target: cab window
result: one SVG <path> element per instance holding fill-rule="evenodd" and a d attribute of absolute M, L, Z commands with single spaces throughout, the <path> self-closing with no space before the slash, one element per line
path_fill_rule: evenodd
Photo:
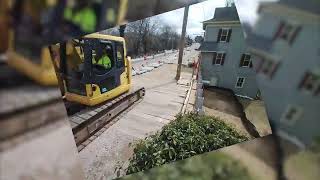
<path fill-rule="evenodd" d="M 124 65 L 124 53 L 123 44 L 121 43 L 117 43 L 117 67 L 123 67 Z"/>

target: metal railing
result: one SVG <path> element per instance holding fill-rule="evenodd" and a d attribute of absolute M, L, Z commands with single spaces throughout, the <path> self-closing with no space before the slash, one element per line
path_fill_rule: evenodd
<path fill-rule="evenodd" d="M 201 71 L 199 63 L 197 65 L 197 69 L 196 74 L 197 72 L 197 78 L 196 91 L 195 100 L 194 111 L 199 114 L 204 114 L 204 108 L 203 106 L 204 102 L 203 89 L 203 85 Z"/>

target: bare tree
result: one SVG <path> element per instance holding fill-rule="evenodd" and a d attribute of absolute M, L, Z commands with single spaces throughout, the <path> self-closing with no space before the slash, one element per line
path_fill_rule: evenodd
<path fill-rule="evenodd" d="M 137 55 L 140 53 L 141 46 L 143 39 L 145 31 L 145 26 L 146 22 L 145 18 L 144 20 L 141 20 L 133 22 L 128 24 L 127 29 L 127 33 L 126 31 L 127 36 L 126 37 L 130 43 L 128 44 L 130 48 L 131 46 L 132 48 L 133 52 L 136 56 Z"/>
<path fill-rule="evenodd" d="M 159 49 L 163 50 L 168 49 L 173 49 L 177 48 L 179 41 L 179 36 L 177 32 L 175 31 L 173 27 L 166 24 L 165 25 L 164 24 L 160 30 L 159 35 L 160 42 L 159 45 Z"/>
<path fill-rule="evenodd" d="M 124 38 L 126 39 L 127 49 L 131 51 L 133 57 L 141 56 L 145 54 L 154 53 L 168 49 L 172 49 L 177 47 L 179 42 L 179 36 L 172 26 L 165 24 L 158 19 L 153 17 L 152 19 L 150 18 L 140 20 L 130 23 L 128 23 L 121 33 L 125 34 Z M 113 28 L 103 31 L 105 33 L 119 36 L 120 27 Z"/>

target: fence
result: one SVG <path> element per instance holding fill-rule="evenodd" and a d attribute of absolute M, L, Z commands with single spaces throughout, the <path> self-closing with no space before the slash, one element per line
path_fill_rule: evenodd
<path fill-rule="evenodd" d="M 132 59 L 132 62 L 136 62 L 145 60 L 146 57 L 146 60 L 154 59 L 156 57 L 165 56 L 173 53 L 177 51 L 175 50 L 167 50 L 163 53 L 156 54 L 148 56 L 147 55 L 144 59 L 144 57 L 140 57 L 138 58 Z"/>
<path fill-rule="evenodd" d="M 196 89 L 195 100 L 194 111 L 201 115 L 204 114 L 204 110 L 203 103 L 204 105 L 203 89 L 203 85 L 201 72 L 200 63 L 200 59 L 199 59 L 196 66 L 196 70 L 197 80 Z"/>

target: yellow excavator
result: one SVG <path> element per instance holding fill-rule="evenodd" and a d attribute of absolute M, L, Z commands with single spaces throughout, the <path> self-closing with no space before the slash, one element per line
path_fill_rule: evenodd
<path fill-rule="evenodd" d="M 46 10 L 49 12 L 50 8 L 56 10 L 61 7 L 56 1 L 49 0 L 43 1 L 33 0 L 27 1 L 9 0 L 5 0 L 0 2 L 0 34 L 0 38 L 2 41 L 0 49 L 0 54 L 5 54 L 6 58 L 5 64 L 14 70 L 43 86 L 54 86 L 58 85 L 57 79 L 50 54 L 49 48 L 38 45 L 44 40 L 38 37 L 44 30 L 41 26 L 41 18 Z M 106 13 L 106 17 L 102 15 L 98 16 L 95 29 L 105 25 L 108 21 L 112 21 L 113 24 L 119 24 L 123 22 L 127 7 L 127 0 L 120 0 L 112 3 L 101 5 L 97 3 L 91 5 L 92 9 L 98 12 Z M 36 32 L 39 32 L 33 37 L 29 37 Z M 101 19 L 98 17 L 103 17 L 108 18 L 105 20 Z M 50 14 L 52 18 L 56 14 Z M 52 29 L 54 27 L 48 27 L 48 29 Z M 69 22 L 68 25 L 73 24 Z"/>
<path fill-rule="evenodd" d="M 72 40 L 58 45 L 53 45 L 52 48 L 54 54 L 59 54 L 55 60 L 58 74 L 61 79 L 66 100 L 88 106 L 94 106 L 100 104 L 116 97 L 130 90 L 131 82 L 131 65 L 130 58 L 126 53 L 126 46 L 124 38 L 96 33 L 88 35 L 81 38 Z M 97 59 L 106 54 L 111 59 L 111 67 L 107 68 L 102 65 L 93 62 L 93 59 Z"/>
<path fill-rule="evenodd" d="M 32 59 L 32 60 L 19 54 L 14 51 L 8 50 L 7 55 L 8 60 L 7 62 L 8 66 L 23 74 L 29 78 L 33 80 L 39 84 L 45 86 L 54 86 L 58 84 L 56 75 L 53 67 L 52 64 L 51 57 L 48 48 L 44 48 L 41 50 L 41 54 L 40 59 Z"/>
<path fill-rule="evenodd" d="M 27 3 L 22 3 L 20 9 L 20 16 L 27 19 L 10 20 L 11 16 L 6 13 L 0 14 L 0 38 L 4 43 L 0 44 L 0 54 L 6 54 L 7 58 L 4 65 L 21 73 L 39 84 L 47 86 L 58 84 L 63 94 L 72 128 L 77 144 L 82 142 L 113 118 L 144 96 L 144 88 L 139 88 L 135 89 L 131 87 L 131 68 L 130 59 L 127 55 L 125 42 L 123 38 L 99 34 L 91 34 L 80 38 L 67 41 L 57 41 L 66 43 L 60 43 L 46 47 L 41 46 L 44 37 L 31 36 L 33 33 L 29 31 L 25 32 L 28 28 L 33 27 L 38 30 L 40 13 L 31 5 Z M 124 13 L 115 12 L 109 13 L 118 7 L 120 12 L 125 12 L 126 8 L 124 5 L 127 0 L 116 0 L 115 6 L 105 13 L 111 17 L 117 15 L 112 19 L 117 19 L 116 24 L 121 24 L 124 17 Z M 98 60 L 102 52 L 106 52 L 111 60 L 111 67 L 108 69 L 92 62 L 92 58 Z M 8 0 L 6 1 L 1 1 L 1 13 L 8 10 L 12 11 L 13 2 L 20 2 Z M 31 19 L 34 24 L 26 23 Z M 103 22 L 101 26 L 106 27 Z M 49 37 L 54 35 L 49 33 Z M 107 17 L 102 15 L 98 17 Z M 40 32 L 43 32 L 40 27 Z"/>
<path fill-rule="evenodd" d="M 132 87 L 132 81 L 130 56 L 127 56 L 126 43 L 124 38 L 96 33 L 61 43 L 49 46 L 53 57 L 54 66 L 58 75 L 61 90 L 63 91 L 65 103 L 70 122 L 74 135 L 77 146 L 110 121 L 121 112 L 125 110 L 144 96 L 146 90 L 142 87 Z M 110 61 L 109 67 L 99 63 L 99 59 L 107 56 Z"/>
<path fill-rule="evenodd" d="M 2 14 L 0 15 L 1 33 L 3 40 L 3 45 L 1 48 L 1 53 L 5 54 L 6 58 L 5 63 L 8 67 L 31 79 L 41 85 L 48 86 L 53 86 L 58 84 L 54 69 L 52 63 L 50 53 L 48 48 L 42 48 L 38 51 L 41 53 L 35 56 L 30 54 L 30 56 L 23 55 L 17 51 L 16 41 L 18 41 L 16 38 L 16 30 L 12 25 L 12 19 L 10 15 L 10 11 L 14 5 L 15 1 L 10 0 L 6 0 L 1 2 L 1 10 Z M 32 8 L 31 9 L 31 4 L 25 3 L 23 10 L 31 12 Z M 37 12 L 32 10 L 33 15 L 35 16 Z"/>

